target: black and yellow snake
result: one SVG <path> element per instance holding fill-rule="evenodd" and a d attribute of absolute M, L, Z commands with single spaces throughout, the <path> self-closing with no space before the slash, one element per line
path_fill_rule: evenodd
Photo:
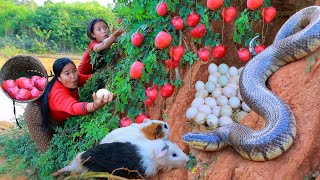
<path fill-rule="evenodd" d="M 258 130 L 254 130 L 244 125 L 236 123 L 221 127 L 209 132 L 192 132 L 186 133 L 183 137 L 184 142 L 197 149 L 208 151 L 216 151 L 228 145 L 232 146 L 245 158 L 256 161 L 264 161 L 276 158 L 285 152 L 292 144 L 296 135 L 296 124 L 294 116 L 289 106 L 266 87 L 266 82 L 269 77 L 282 66 L 305 57 L 315 51 L 320 47 L 320 6 L 310 6 L 299 11 L 289 18 L 280 29 L 277 34 L 273 43 L 262 52 L 250 60 L 244 68 L 240 76 L 239 86 L 241 95 L 245 103 L 258 114 L 266 120 L 265 128 Z"/>

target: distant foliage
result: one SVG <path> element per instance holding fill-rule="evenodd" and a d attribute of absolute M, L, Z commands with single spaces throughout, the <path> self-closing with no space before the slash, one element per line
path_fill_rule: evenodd
<path fill-rule="evenodd" d="M 114 15 L 112 12 L 111 7 L 107 8 L 96 2 L 78 3 L 53 3 L 47 0 L 43 6 L 37 6 L 33 0 L 29 1 L 4 0 L 0 0 L 0 38 L 9 37 L 9 40 L 4 42 L 0 42 L 0 48 L 7 44 L 39 54 L 46 52 L 83 52 L 87 47 L 89 40 L 86 36 L 86 26 L 90 19 L 97 18 L 97 17 L 105 19 L 110 24 L 116 22 Z M 45 42 L 43 41 L 45 37 Z"/>

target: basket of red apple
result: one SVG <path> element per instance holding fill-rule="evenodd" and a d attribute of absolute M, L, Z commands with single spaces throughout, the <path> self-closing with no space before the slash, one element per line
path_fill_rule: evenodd
<path fill-rule="evenodd" d="M 43 93 L 48 81 L 48 77 L 47 72 L 45 68 L 41 62 L 37 58 L 30 56 L 22 55 L 18 55 L 8 59 L 5 63 L 1 68 L 0 73 L 0 81 L 1 87 L 4 92 L 8 97 L 14 101 L 18 102 L 23 103 L 31 102 L 37 100 Z"/>

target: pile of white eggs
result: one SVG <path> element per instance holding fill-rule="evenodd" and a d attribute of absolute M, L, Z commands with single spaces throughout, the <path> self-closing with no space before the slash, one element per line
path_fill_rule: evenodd
<path fill-rule="evenodd" d="M 229 67 L 228 65 L 223 63 L 218 66 L 212 62 L 208 67 L 209 75 L 207 82 L 197 81 L 195 85 L 196 92 L 195 97 L 191 104 L 191 107 L 188 108 L 186 112 L 186 116 L 188 120 L 192 120 L 196 123 L 202 125 L 206 125 L 211 129 L 216 127 L 234 123 L 234 121 L 238 122 L 251 110 L 242 99 L 239 90 L 239 77 L 243 67 L 238 69 L 233 66 Z"/>

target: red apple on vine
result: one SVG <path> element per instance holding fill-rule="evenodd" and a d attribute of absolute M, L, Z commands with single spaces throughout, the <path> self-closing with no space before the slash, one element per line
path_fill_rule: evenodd
<path fill-rule="evenodd" d="M 131 36 L 131 41 L 133 45 L 137 47 L 141 45 L 144 39 L 143 35 L 141 33 L 137 32 L 135 33 Z"/>
<path fill-rule="evenodd" d="M 153 86 L 146 89 L 146 95 L 150 100 L 154 101 L 157 97 L 158 93 L 156 88 L 157 87 Z"/>
<path fill-rule="evenodd" d="M 143 122 L 145 118 L 146 119 L 147 118 L 148 120 L 149 116 L 145 115 L 147 114 L 142 113 L 140 114 L 137 116 L 136 115 L 135 122 L 135 123 L 139 124 Z"/>
<path fill-rule="evenodd" d="M 197 54 L 201 61 L 202 59 L 203 62 L 207 62 L 209 60 L 210 56 L 210 51 L 208 49 L 204 48 L 200 48 L 197 53 Z"/>
<path fill-rule="evenodd" d="M 140 79 L 142 75 L 142 71 L 144 67 L 144 64 L 138 61 L 136 61 L 131 65 L 130 70 L 130 77 L 134 79 Z"/>
<path fill-rule="evenodd" d="M 121 127 L 125 127 L 131 125 L 132 124 L 132 120 L 131 119 L 127 117 L 124 117 L 120 119 L 120 125 Z"/>
<path fill-rule="evenodd" d="M 221 14 L 222 18 L 224 21 L 224 22 L 228 23 L 230 22 L 235 18 L 236 14 L 236 8 L 232 6 L 228 7 L 230 8 L 222 8 Z"/>
<path fill-rule="evenodd" d="M 184 24 L 183 19 L 181 17 L 177 16 L 173 17 L 171 20 L 172 24 L 176 30 L 181 30 L 183 28 Z"/>
<path fill-rule="evenodd" d="M 185 47 L 181 46 L 172 47 L 174 46 L 170 47 L 169 54 L 173 61 L 180 61 L 180 60 L 183 56 L 184 52 L 184 48 Z"/>
<path fill-rule="evenodd" d="M 144 101 L 145 106 L 149 107 L 150 106 L 151 106 L 153 102 L 154 101 L 148 98 L 146 98 L 145 103 Z"/>
<path fill-rule="evenodd" d="M 272 6 L 268 7 L 270 8 L 262 8 L 261 13 L 261 15 L 265 23 L 268 23 L 272 21 L 276 15 L 276 9 Z"/>
<path fill-rule="evenodd" d="M 247 0 L 247 7 L 252 10 L 255 10 L 262 6 L 262 5 L 264 1 L 265 0 Z"/>
<path fill-rule="evenodd" d="M 196 12 L 194 10 L 194 12 L 188 15 L 186 21 L 187 25 L 191 27 L 195 27 L 200 21 L 201 16 Z"/>
<path fill-rule="evenodd" d="M 169 97 L 173 94 L 174 90 L 175 87 L 169 83 L 168 83 L 164 85 L 160 88 L 160 92 L 161 96 L 165 97 L 165 98 Z"/>
<path fill-rule="evenodd" d="M 240 48 L 239 50 L 238 48 L 237 54 L 240 60 L 244 62 L 247 62 L 250 58 L 250 53 L 248 49 L 246 48 Z"/>
<path fill-rule="evenodd" d="M 254 47 L 254 52 L 255 50 L 256 54 L 258 54 L 263 51 L 266 47 L 265 45 L 259 44 Z"/>
<path fill-rule="evenodd" d="M 161 31 L 156 35 L 155 40 L 155 46 L 160 49 L 164 49 L 165 48 L 170 44 L 172 40 L 172 36 L 168 33 L 164 31 Z"/>
<path fill-rule="evenodd" d="M 206 32 L 206 28 L 204 24 L 198 24 L 197 26 L 193 28 L 190 32 L 191 37 L 198 39 L 201 39 Z"/>
<path fill-rule="evenodd" d="M 171 64 L 171 60 L 169 59 L 165 60 L 165 62 L 166 68 L 170 68 Z"/>
<path fill-rule="evenodd" d="M 212 54 L 214 58 L 221 58 L 225 56 L 227 49 L 224 45 L 220 44 L 216 46 L 212 49 Z"/>
<path fill-rule="evenodd" d="M 156 11 L 159 16 L 165 16 L 166 15 L 168 11 L 168 7 L 166 3 L 164 2 L 160 3 L 159 3 L 156 8 Z"/>
<path fill-rule="evenodd" d="M 217 10 L 220 6 L 221 8 L 221 6 L 224 2 L 224 0 L 207 0 L 207 7 L 212 10 Z"/>

